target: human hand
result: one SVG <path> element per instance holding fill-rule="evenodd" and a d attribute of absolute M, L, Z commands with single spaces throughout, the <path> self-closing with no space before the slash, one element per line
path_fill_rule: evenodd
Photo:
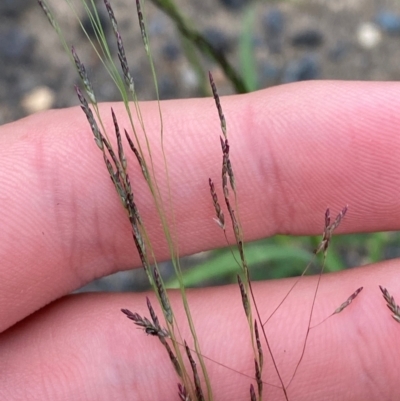
<path fill-rule="evenodd" d="M 146 336 L 119 312 L 122 307 L 146 315 L 144 294 L 99 294 L 67 295 L 97 277 L 139 265 L 127 220 L 81 110 L 74 108 L 38 114 L 0 128 L 1 239 L 0 244 L 0 400 L 177 400 L 177 379 L 163 347 L 151 336 Z M 348 203 L 349 210 L 339 232 L 365 232 L 400 229 L 400 120 L 399 113 L 400 85 L 396 83 L 316 82 L 281 86 L 247 95 L 221 98 L 227 122 L 241 210 L 240 214 L 246 241 L 275 234 L 318 234 L 322 231 L 324 211 L 328 205 L 334 214 Z M 317 322 L 332 313 L 356 288 L 363 286 L 364 290 L 354 305 L 311 331 L 304 359 L 288 391 L 290 400 L 394 400 L 399 398 L 398 375 L 399 368 L 398 325 L 390 316 L 378 288 L 379 284 L 392 290 L 395 296 L 400 283 L 397 259 L 375 265 L 324 276 L 319 291 L 314 317 Z M 175 195 L 176 227 L 181 255 L 225 245 L 224 237 L 212 220 L 214 212 L 208 189 L 208 177 L 220 177 L 219 123 L 212 99 L 168 101 L 162 104 L 171 189 Z M 249 335 L 237 286 L 190 291 L 189 299 L 204 355 L 236 370 L 252 374 L 253 364 Z M 284 382 L 289 380 L 300 355 L 316 279 L 305 278 L 266 327 Z M 250 379 L 210 362 L 209 367 L 216 400 L 247 400 Z M 161 237 L 149 193 L 141 180 L 132 178 L 136 198 L 159 260 L 168 258 L 167 246 Z M 292 279 L 253 284 L 258 305 L 266 318 L 291 287 Z M 148 135 L 159 135 L 156 104 L 150 102 L 141 104 Z M 280 384 L 267 356 L 263 379 L 269 383 Z M 282 400 L 282 390 L 265 385 L 266 399 Z M 179 294 L 171 293 L 178 321 L 185 320 L 179 306 Z M 122 105 L 114 105 L 121 127 L 127 127 Z M 111 133 L 110 104 L 103 104 L 102 113 Z M 139 177 L 139 170 L 131 157 L 131 177 Z M 155 162 L 161 164 L 160 149 L 155 148 Z M 183 324 L 183 336 L 189 336 Z"/>

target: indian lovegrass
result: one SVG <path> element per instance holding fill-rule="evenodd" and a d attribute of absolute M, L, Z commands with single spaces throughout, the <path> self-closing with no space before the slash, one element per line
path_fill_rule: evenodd
<path fill-rule="evenodd" d="M 215 212 L 215 220 L 231 249 L 233 259 L 238 266 L 237 282 L 250 336 L 253 354 L 254 371 L 251 375 L 238 371 L 211 359 L 202 353 L 183 281 L 175 232 L 175 217 L 168 173 L 168 156 L 164 149 L 164 133 L 161 104 L 158 100 L 160 127 L 159 139 L 162 151 L 164 174 L 162 178 L 167 184 L 167 197 L 163 199 L 159 185 L 160 172 L 156 171 L 151 143 L 146 131 L 146 124 L 141 111 L 118 23 L 111 4 L 108 0 L 104 3 L 116 41 L 119 66 L 114 62 L 109 45 L 98 14 L 94 0 L 80 0 L 93 28 L 97 42 L 93 42 L 85 30 L 78 12 L 71 0 L 65 0 L 78 20 L 87 38 L 118 89 L 128 117 L 129 128 L 121 127 L 115 112 L 111 109 L 114 132 L 110 133 L 106 131 L 93 85 L 88 73 L 75 48 L 67 44 L 63 32 L 47 0 L 38 0 L 39 4 L 58 35 L 80 78 L 83 90 L 76 86 L 78 100 L 90 126 L 95 142 L 101 153 L 109 176 L 129 220 L 136 249 L 160 307 L 163 319 L 157 315 L 150 300 L 146 298 L 150 319 L 125 308 L 120 309 L 124 315 L 151 337 L 157 338 L 164 347 L 177 375 L 177 397 L 183 401 L 215 400 L 212 380 L 207 372 L 206 360 L 249 378 L 250 401 L 269 399 L 265 389 L 269 386 L 278 387 L 286 401 L 292 401 L 287 391 L 296 374 L 305 354 L 310 331 L 324 322 L 330 317 L 341 312 L 350 305 L 364 288 L 359 287 L 325 319 L 312 327 L 311 324 L 321 278 L 333 233 L 346 215 L 347 206 L 343 208 L 332 223 L 329 209 L 326 210 L 322 239 L 318 244 L 312 260 L 269 317 L 262 316 L 254 293 L 245 246 L 245 239 L 240 219 L 240 200 L 238 196 L 233 163 L 230 156 L 231 143 L 228 137 L 227 122 L 213 77 L 209 73 L 209 81 L 220 123 L 221 167 L 220 180 L 223 202 L 219 200 L 216 179 L 208 178 L 209 189 Z M 307 322 L 307 328 L 300 356 L 288 381 L 284 380 L 279 364 L 266 332 L 266 327 L 270 319 L 286 300 L 318 254 L 322 255 L 321 271 L 318 277 Z M 136 201 L 137 194 L 131 182 L 125 150 L 125 142 L 135 156 L 142 175 L 151 193 L 163 233 L 166 239 L 172 263 L 179 286 L 181 298 L 191 335 L 190 340 L 183 338 L 162 276 L 160 272 L 149 236 Z M 152 57 L 143 7 L 140 0 L 135 0 L 141 36 L 158 96 L 156 72 Z M 265 365 L 265 348 L 280 385 L 270 384 L 263 376 Z M 380 287 L 394 320 L 400 321 L 399 307 L 387 290 Z M 188 29 L 182 20 L 177 26 L 190 38 L 196 38 L 195 32 Z M 179 11 L 170 0 L 163 2 L 179 21 Z M 230 244 L 228 232 L 233 233 L 234 245 Z M 109 138 L 116 138 L 116 148 Z"/>

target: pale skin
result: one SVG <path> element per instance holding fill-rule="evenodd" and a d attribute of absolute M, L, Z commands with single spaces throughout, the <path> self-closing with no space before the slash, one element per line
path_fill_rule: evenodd
<path fill-rule="evenodd" d="M 137 329 L 119 310 L 127 308 L 147 316 L 144 294 L 92 294 L 73 296 L 66 295 L 95 278 L 139 265 L 126 216 L 117 197 L 82 111 L 77 108 L 38 114 L 0 128 L 0 170 L 1 226 L 0 257 L 0 400 L 177 400 L 177 378 L 163 349 L 155 338 Z M 246 95 L 221 98 L 227 122 L 240 204 L 240 212 L 245 238 L 249 240 L 276 234 L 320 234 L 323 230 L 325 208 L 329 207 L 334 217 L 347 203 L 349 210 L 337 232 L 368 232 L 400 229 L 400 83 L 316 82 L 288 85 Z M 365 287 L 357 299 L 345 310 L 311 331 L 304 359 L 288 391 L 290 400 L 394 400 L 399 398 L 398 373 L 400 367 L 399 324 L 392 319 L 378 288 L 383 285 L 400 301 L 400 276 L 398 259 L 323 277 L 312 322 L 317 323 L 330 314 L 360 286 Z M 224 235 L 213 221 L 214 212 L 208 189 L 209 176 L 218 184 L 220 175 L 219 122 L 213 99 L 165 101 L 162 106 L 172 192 L 175 196 L 176 229 L 181 255 L 225 245 Z M 248 333 L 237 286 L 191 291 L 189 297 L 204 354 L 232 368 L 253 375 L 253 365 Z M 284 381 L 288 383 L 300 354 L 316 280 L 311 277 L 301 282 L 266 328 Z M 140 177 L 133 156 L 128 157 L 137 201 L 160 261 L 168 258 L 149 195 Z M 250 379 L 209 362 L 209 367 L 216 400 L 248 400 Z M 262 316 L 267 317 L 291 287 L 292 279 L 253 284 Z M 149 137 L 160 134 L 156 103 L 141 104 Z M 280 384 L 267 357 L 263 380 L 276 385 Z M 265 385 L 266 399 L 284 400 L 281 390 Z M 122 105 L 113 104 L 121 126 L 128 128 Z M 177 292 L 172 294 L 178 321 L 184 322 Z M 110 103 L 101 107 L 111 134 Z M 163 164 L 159 148 L 154 146 L 154 160 L 159 167 Z M 183 322 L 184 337 L 190 337 Z"/>

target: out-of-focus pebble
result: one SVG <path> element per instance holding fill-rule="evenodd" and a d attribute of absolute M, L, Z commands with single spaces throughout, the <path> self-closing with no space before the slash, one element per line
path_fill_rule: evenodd
<path fill-rule="evenodd" d="M 184 87 L 191 89 L 196 89 L 198 88 L 200 84 L 198 76 L 192 67 L 184 66 L 181 70 L 181 76 Z"/>
<path fill-rule="evenodd" d="M 21 29 L 17 26 L 10 26 L 12 27 L 0 29 L 0 58 L 4 60 L 21 63 L 19 62 L 29 61 L 31 56 L 33 52 L 34 41 L 32 37 L 28 35 Z"/>
<path fill-rule="evenodd" d="M 231 50 L 232 48 L 232 39 L 221 30 L 216 28 L 208 28 L 202 32 L 203 36 L 209 41 L 211 45 L 215 50 L 216 51 L 220 53 L 225 53 Z"/>
<path fill-rule="evenodd" d="M 222 4 L 227 8 L 233 10 L 238 10 L 250 2 L 249 0 L 220 0 L 221 4 Z"/>
<path fill-rule="evenodd" d="M 21 105 L 27 114 L 31 114 L 49 109 L 52 107 L 55 101 L 55 95 L 54 91 L 49 88 L 45 86 L 40 86 L 35 88 L 31 91 L 24 95 L 21 101 Z"/>
<path fill-rule="evenodd" d="M 379 28 L 380 28 L 384 31 L 390 34 L 396 35 L 400 35 L 400 15 L 387 11 L 382 11 L 377 14 L 375 18 L 375 22 Z"/>
<path fill-rule="evenodd" d="M 320 30 L 316 29 L 308 28 L 309 29 L 304 29 L 294 34 L 291 39 L 291 44 L 296 47 L 315 47 L 320 46 L 323 42 L 323 34 Z"/>
<path fill-rule="evenodd" d="M 365 22 L 360 24 L 357 30 L 357 40 L 360 46 L 365 49 L 371 49 L 377 46 L 381 42 L 382 38 L 381 32 L 376 24 L 369 22 Z"/>
<path fill-rule="evenodd" d="M 277 8 L 273 8 L 265 13 L 262 19 L 262 24 L 265 32 L 268 38 L 269 37 L 283 34 L 284 28 L 284 15 L 281 10 Z"/>
<path fill-rule="evenodd" d="M 179 57 L 181 53 L 181 52 L 180 48 L 176 42 L 174 42 L 168 41 L 161 49 L 163 57 L 168 61 L 176 61 Z"/>
<path fill-rule="evenodd" d="M 168 27 L 170 26 L 170 22 L 165 14 L 164 14 L 160 12 L 156 14 L 151 19 L 147 21 L 147 30 L 149 37 L 161 36 L 165 36 L 166 35 L 168 31 Z"/>
<path fill-rule="evenodd" d="M 263 17 L 261 22 L 263 27 L 267 42 L 270 52 L 275 53 L 280 53 L 282 49 L 283 45 L 283 34 L 285 26 L 285 21 L 283 12 L 277 8 L 273 8 L 266 13 Z"/>
<path fill-rule="evenodd" d="M 316 55 L 314 54 L 308 54 L 297 60 L 291 60 L 287 65 L 283 73 L 282 82 L 286 83 L 299 81 L 310 80 L 318 78 L 320 71 L 320 64 Z"/>
<path fill-rule="evenodd" d="M 0 3 L 0 15 L 15 18 L 20 16 L 28 7 L 32 6 L 32 4 L 37 5 L 36 2 L 33 2 L 25 0 L 1 0 Z"/>
<path fill-rule="evenodd" d="M 340 40 L 336 42 L 336 44 L 329 50 L 328 55 L 330 60 L 334 62 L 338 62 L 344 59 L 347 54 L 348 54 L 350 50 L 349 48 L 349 44 Z"/>
<path fill-rule="evenodd" d="M 281 73 L 281 72 L 280 68 L 279 68 L 270 62 L 266 61 L 262 66 L 260 70 L 261 80 L 263 84 L 263 86 L 268 86 L 274 83 L 276 83 Z"/>

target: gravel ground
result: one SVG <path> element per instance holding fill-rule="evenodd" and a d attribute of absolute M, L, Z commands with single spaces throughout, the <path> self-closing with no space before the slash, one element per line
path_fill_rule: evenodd
<path fill-rule="evenodd" d="M 238 48 L 246 9 L 251 8 L 254 13 L 252 27 L 255 67 L 258 77 L 256 86 L 260 88 L 291 81 L 316 79 L 398 80 L 400 76 L 400 3 L 395 0 L 328 0 L 312 0 L 275 2 L 236 0 L 175 0 L 182 12 L 197 29 L 205 34 L 215 47 L 225 53 L 236 69 L 240 71 Z M 35 1 L 17 0 L 2 0 L 0 6 L 0 124 L 10 122 L 41 109 L 77 105 L 77 100 L 72 89 L 77 77 L 56 37 Z M 200 80 L 191 64 L 187 61 L 180 37 L 170 19 L 148 1 L 145 6 L 149 32 L 162 98 L 184 98 L 204 95 Z M 138 28 L 133 0 L 112 0 L 122 33 L 140 100 L 154 99 L 155 95 Z M 94 82 L 99 97 L 103 100 L 118 100 L 118 94 L 107 78 L 93 51 L 86 45 L 76 19 L 71 16 L 65 3 L 53 1 L 55 9 L 63 22 L 68 42 L 76 46 Z M 221 94 L 233 93 L 233 89 L 213 61 L 206 57 L 200 61 L 204 68 L 214 71 Z M 98 8 L 104 14 L 104 5 L 99 0 Z M 112 33 L 108 30 L 110 39 L 113 43 Z"/>
<path fill-rule="evenodd" d="M 262 88 L 287 82 L 312 79 L 379 80 L 400 80 L 400 3 L 396 0 L 308 0 L 286 1 L 208 0 L 176 0 L 177 5 L 190 22 L 212 42 L 214 47 L 225 54 L 239 72 L 240 68 L 239 45 L 246 15 L 252 17 L 252 44 L 257 87 Z M 78 82 L 76 74 L 51 28 L 35 1 L 17 0 L 0 0 L 0 125 L 44 109 L 72 106 L 78 104 L 72 86 Z M 145 6 L 148 28 L 162 99 L 204 96 L 203 79 L 188 60 L 180 36 L 170 19 L 148 1 Z M 127 53 L 139 98 L 143 100 L 155 99 L 155 93 L 142 45 L 133 0 L 111 0 L 122 32 Z M 68 7 L 61 1 L 52 1 L 53 7 L 61 19 L 68 43 L 75 45 L 93 80 L 97 95 L 102 101 L 118 100 L 118 93 L 107 78 L 93 51 L 86 44 L 77 21 L 68 11 Z M 233 89 L 216 64 L 209 57 L 201 57 L 200 64 L 213 72 L 221 95 L 233 93 Z M 132 281 L 130 273 L 113 281 L 123 281 L 123 289 L 127 289 Z M 104 6 L 100 0 L 97 7 L 104 16 Z M 113 44 L 113 33 L 108 29 L 108 36 Z"/>

